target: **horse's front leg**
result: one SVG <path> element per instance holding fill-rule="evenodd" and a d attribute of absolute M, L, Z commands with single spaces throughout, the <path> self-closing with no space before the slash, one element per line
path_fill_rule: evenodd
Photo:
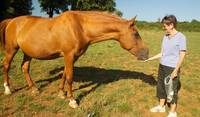
<path fill-rule="evenodd" d="M 66 68 L 65 67 L 63 73 L 59 87 L 59 92 L 58 97 L 62 99 L 65 99 L 66 97 L 64 91 L 64 87 L 66 79 L 66 73 L 65 72 Z"/>
<path fill-rule="evenodd" d="M 62 77 L 60 82 L 59 89 L 58 97 L 62 99 L 65 99 L 66 98 L 64 88 L 65 83 L 66 79 L 66 75 L 65 70 L 66 72 L 66 67 L 64 67 L 64 69 Z M 73 63 L 75 63 L 75 62 L 78 58 L 79 57 L 75 57 Z"/>
<path fill-rule="evenodd" d="M 65 64 L 65 71 L 67 83 L 67 98 L 68 96 L 70 103 L 69 101 L 69 106 L 73 108 L 77 108 L 78 106 L 77 102 L 76 101 L 73 96 L 72 91 L 73 76 L 73 55 L 66 55 L 64 56 Z"/>
<path fill-rule="evenodd" d="M 28 84 L 29 88 L 31 88 L 32 91 L 30 92 L 34 94 L 39 94 L 39 90 L 38 89 L 35 85 L 31 79 L 29 72 L 30 63 L 31 61 L 31 57 L 30 57 L 25 54 L 24 55 L 24 56 L 22 64 L 21 63 L 22 70 L 25 76 L 25 78 Z"/>

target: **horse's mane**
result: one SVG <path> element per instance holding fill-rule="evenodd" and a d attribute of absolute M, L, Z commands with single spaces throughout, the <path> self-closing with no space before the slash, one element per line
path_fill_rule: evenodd
<path fill-rule="evenodd" d="M 110 21 L 123 22 L 127 21 L 127 20 L 115 15 L 108 12 L 93 11 L 69 11 L 72 13 L 80 15 L 84 15 L 84 17 L 87 17 L 92 20 L 99 20 Z"/>
<path fill-rule="evenodd" d="M 104 12 L 94 11 L 89 12 L 91 11 L 88 11 L 87 14 L 90 14 L 95 17 L 96 16 L 102 16 L 107 17 L 118 20 L 124 20 L 118 16 L 115 15 L 108 12 Z"/>

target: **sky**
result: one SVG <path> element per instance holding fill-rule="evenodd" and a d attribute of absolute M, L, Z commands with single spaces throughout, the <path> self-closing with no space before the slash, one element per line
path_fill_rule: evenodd
<path fill-rule="evenodd" d="M 200 22 L 200 13 L 200 0 L 116 0 L 116 8 L 122 12 L 123 14 L 123 16 L 122 17 L 126 19 L 130 19 L 136 15 L 137 15 L 137 20 L 144 21 L 156 21 L 160 18 L 161 19 L 166 15 L 172 14 L 176 16 L 179 22 L 180 21 L 190 21 L 194 19 L 199 20 Z M 47 15 L 43 12 L 41 12 L 41 10 L 39 6 L 38 0 L 33 0 L 33 5 L 34 9 L 32 14 L 38 16 L 43 16 L 47 17 Z"/>

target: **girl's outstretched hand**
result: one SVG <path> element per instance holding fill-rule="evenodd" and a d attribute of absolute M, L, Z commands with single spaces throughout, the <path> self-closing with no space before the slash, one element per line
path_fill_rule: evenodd
<path fill-rule="evenodd" d="M 144 62 L 147 62 L 151 60 L 149 57 L 148 59 L 144 60 Z"/>

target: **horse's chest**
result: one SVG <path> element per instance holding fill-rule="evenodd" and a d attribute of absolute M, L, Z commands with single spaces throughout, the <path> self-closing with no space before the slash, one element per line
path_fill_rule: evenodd
<path fill-rule="evenodd" d="M 86 51 L 88 46 L 83 46 L 85 47 L 82 47 L 76 50 L 78 51 L 74 54 L 77 56 L 80 56 L 86 52 L 84 51 Z"/>

